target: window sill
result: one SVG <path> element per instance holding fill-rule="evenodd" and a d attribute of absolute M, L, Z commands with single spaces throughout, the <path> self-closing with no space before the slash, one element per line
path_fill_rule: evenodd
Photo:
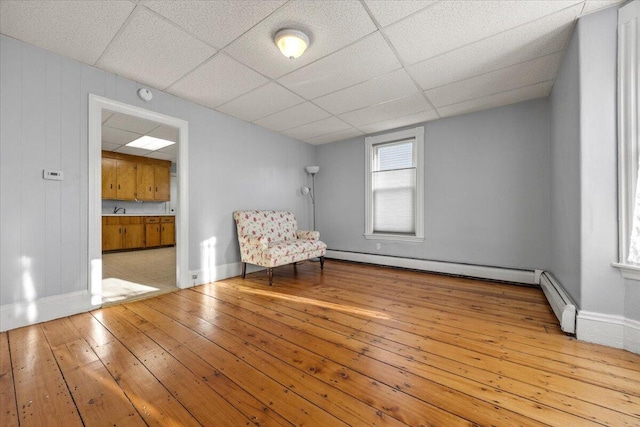
<path fill-rule="evenodd" d="M 383 240 L 394 241 L 415 242 L 423 242 L 425 237 L 413 236 L 398 235 L 388 234 L 379 234 L 364 234 L 365 238 L 369 240 Z"/>
<path fill-rule="evenodd" d="M 626 279 L 630 279 L 640 281 L 640 265 L 636 265 L 616 263 L 612 263 L 611 265 L 619 269 L 622 276 Z"/>

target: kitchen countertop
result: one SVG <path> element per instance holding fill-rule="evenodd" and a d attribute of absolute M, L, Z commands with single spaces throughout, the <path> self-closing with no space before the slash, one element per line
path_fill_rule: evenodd
<path fill-rule="evenodd" d="M 137 213 L 125 214 L 119 213 L 117 214 L 102 214 L 102 216 L 113 217 L 120 217 L 127 216 L 131 217 L 138 216 L 152 217 L 169 216 L 175 216 L 175 213 L 168 213 L 170 214 L 162 213 L 155 214 L 145 213 Z"/>

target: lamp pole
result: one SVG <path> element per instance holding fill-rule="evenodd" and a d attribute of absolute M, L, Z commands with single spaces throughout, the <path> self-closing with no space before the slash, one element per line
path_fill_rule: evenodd
<path fill-rule="evenodd" d="M 312 200 L 313 220 L 313 230 L 316 231 L 316 224 L 315 217 L 316 213 L 315 206 L 315 177 L 316 173 L 320 170 L 319 166 L 308 166 L 307 165 L 306 170 L 312 177 L 312 187 L 310 195 Z"/>

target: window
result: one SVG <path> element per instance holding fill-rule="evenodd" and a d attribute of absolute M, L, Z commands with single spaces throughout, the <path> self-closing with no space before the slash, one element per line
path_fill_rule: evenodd
<path fill-rule="evenodd" d="M 365 210 L 366 216 L 365 237 L 369 239 L 378 239 L 416 241 L 424 241 L 423 223 L 424 197 L 423 183 L 424 179 L 423 162 L 424 128 L 418 128 L 372 137 L 367 137 L 365 141 L 366 163 L 365 193 L 366 205 Z"/>
<path fill-rule="evenodd" d="M 639 131 L 639 97 L 640 71 L 639 60 L 640 38 L 640 2 L 634 1 L 619 9 L 618 14 L 618 92 L 619 186 L 619 263 L 615 264 L 625 277 L 640 280 L 640 205 L 639 164 L 640 160 Z"/>

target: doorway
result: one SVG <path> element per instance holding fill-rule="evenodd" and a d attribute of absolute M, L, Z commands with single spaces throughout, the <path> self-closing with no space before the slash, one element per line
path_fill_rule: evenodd
<path fill-rule="evenodd" d="M 93 307 L 125 298 L 135 297 L 150 291 L 155 292 L 162 291 L 158 285 L 182 288 L 188 287 L 188 241 L 187 164 L 188 126 L 186 121 L 94 95 L 89 95 L 89 287 Z M 172 161 L 171 184 L 173 196 L 170 200 L 157 201 L 125 200 L 102 200 L 102 152 L 103 148 L 107 152 L 118 153 L 122 156 L 141 155 L 151 162 Z M 152 217 L 159 221 L 166 217 L 175 218 L 175 247 L 168 244 L 160 245 L 156 248 L 129 252 L 102 253 L 102 238 L 103 216 L 125 215 L 129 215 L 111 219 L 126 222 Z M 128 139 L 136 139 L 137 135 L 149 135 L 164 139 L 176 139 L 175 147 L 155 150 L 134 149 L 125 145 Z M 104 273 L 116 282 L 120 281 L 120 291 L 114 292 L 110 282 L 103 285 Z"/>

